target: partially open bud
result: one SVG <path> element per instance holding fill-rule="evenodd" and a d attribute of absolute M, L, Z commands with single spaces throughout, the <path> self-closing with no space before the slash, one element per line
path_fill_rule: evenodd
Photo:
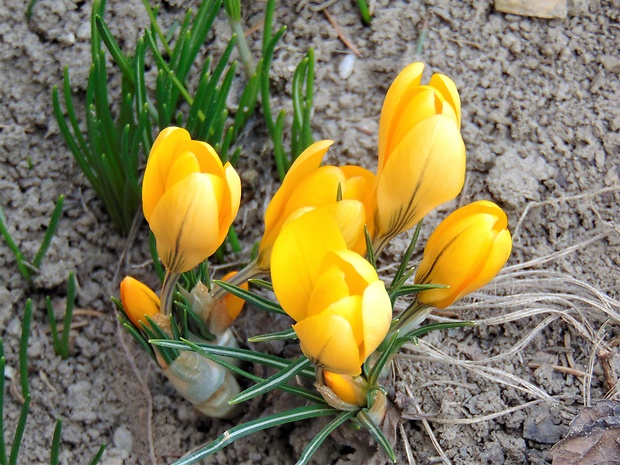
<path fill-rule="evenodd" d="M 244 300 L 227 292 L 220 297 L 214 297 L 214 293 L 209 290 L 202 282 L 198 282 L 189 294 L 189 301 L 193 312 L 201 318 L 208 326 L 209 331 L 216 335 L 220 335 L 226 331 L 233 323 L 240 313 L 244 305 Z M 236 272 L 230 272 L 221 279 L 227 281 L 238 273 Z M 248 290 L 249 286 L 247 281 L 238 285 L 243 289 Z"/>
<path fill-rule="evenodd" d="M 147 323 L 146 315 L 153 318 L 160 313 L 160 299 L 150 288 L 141 282 L 127 275 L 120 284 L 120 297 L 125 313 L 130 320 L 137 328 L 141 327 L 140 323 Z"/>
<path fill-rule="evenodd" d="M 327 403 L 331 406 L 339 410 L 349 411 L 358 409 L 366 406 L 367 400 L 368 382 L 361 376 L 342 375 L 329 372 L 318 367 L 316 371 L 317 381 L 314 385 Z"/>

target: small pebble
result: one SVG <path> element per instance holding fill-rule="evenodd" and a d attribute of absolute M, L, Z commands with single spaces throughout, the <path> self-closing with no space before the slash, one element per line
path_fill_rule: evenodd
<path fill-rule="evenodd" d="M 351 75 L 354 69 L 355 61 L 355 55 L 348 53 L 350 54 L 346 54 L 340 63 L 339 68 L 339 77 L 344 80 L 348 79 Z"/>

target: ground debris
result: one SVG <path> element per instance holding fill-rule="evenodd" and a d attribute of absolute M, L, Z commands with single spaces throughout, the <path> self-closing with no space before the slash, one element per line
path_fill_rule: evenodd
<path fill-rule="evenodd" d="M 615 401 L 602 401 L 591 407 L 585 407 L 572 422 L 567 437 L 556 444 L 551 450 L 554 465 L 620 465 L 620 444 L 618 440 L 620 433 L 620 403 Z"/>
<path fill-rule="evenodd" d="M 567 0 L 495 0 L 495 9 L 501 12 L 514 14 L 524 16 L 531 16 L 550 19 L 555 18 L 564 19 L 567 15 Z"/>

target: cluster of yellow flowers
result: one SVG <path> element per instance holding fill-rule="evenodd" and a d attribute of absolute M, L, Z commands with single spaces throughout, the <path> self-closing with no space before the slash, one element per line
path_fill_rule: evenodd
<path fill-rule="evenodd" d="M 414 283 L 445 286 L 418 291 L 409 310 L 393 316 L 393 300 L 372 264 L 365 259 L 369 241 L 376 255 L 382 251 L 391 239 L 415 226 L 431 210 L 457 196 L 463 187 L 466 161 L 464 143 L 460 134 L 461 106 L 455 84 L 446 75 L 434 74 L 427 85 L 421 85 L 423 65 L 415 62 L 404 69 L 390 87 L 382 110 L 379 129 L 377 174 L 357 166 L 321 166 L 323 158 L 333 142 L 324 140 L 312 144 L 295 161 L 265 212 L 265 229 L 256 259 L 237 275 L 227 278 L 231 284 L 242 284 L 251 276 L 270 273 L 275 295 L 282 308 L 295 322 L 293 326 L 304 355 L 322 370 L 319 385 L 327 384 L 345 404 L 364 405 L 367 381 L 361 376 L 363 364 L 395 330 L 405 334 L 416 328 L 433 307 L 443 308 L 489 282 L 506 262 L 512 249 L 505 212 L 489 201 L 478 201 L 454 211 L 430 234 Z M 121 285 L 121 297 L 125 313 L 139 329 L 147 314 L 165 329 L 166 322 L 158 320 L 158 315 L 169 316 L 177 275 L 192 269 L 212 255 L 223 242 L 240 206 L 241 188 L 239 177 L 230 164 L 223 165 L 209 144 L 192 140 L 185 129 L 167 128 L 154 142 L 143 181 L 143 210 L 157 241 L 157 251 L 168 273 L 161 301 L 150 289 L 128 277 Z M 206 321 L 216 317 L 215 333 L 224 333 L 241 309 L 242 302 L 215 288 L 203 316 Z M 213 316 L 224 311 L 225 317 Z"/>

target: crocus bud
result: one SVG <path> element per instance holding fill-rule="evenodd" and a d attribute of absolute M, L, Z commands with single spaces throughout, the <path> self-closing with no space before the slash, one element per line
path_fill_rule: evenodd
<path fill-rule="evenodd" d="M 211 146 L 204 142 L 192 140 L 188 132 L 183 128 L 170 127 L 162 131 L 154 142 L 146 167 L 143 184 L 143 209 L 145 217 L 157 240 L 157 249 L 161 260 L 170 272 L 181 273 L 190 270 L 213 254 L 223 242 L 238 211 L 241 193 L 240 177 L 229 163 L 223 166 L 221 160 Z"/>
<path fill-rule="evenodd" d="M 382 249 L 391 238 L 409 229 L 417 223 L 430 211 L 439 205 L 456 197 L 463 187 L 465 174 L 465 148 L 460 132 L 460 99 L 454 83 L 445 76 L 437 74 L 432 76 L 429 85 L 421 86 L 423 63 L 412 63 L 401 72 L 390 87 L 382 109 L 379 128 L 378 169 L 377 176 L 374 244 L 376 249 Z"/>
<path fill-rule="evenodd" d="M 317 382 L 315 385 L 327 403 L 331 406 L 340 410 L 356 410 L 367 405 L 367 399 L 368 383 L 364 377 L 360 376 L 355 377 L 347 375 L 342 375 L 319 369 L 317 371 Z"/>
<path fill-rule="evenodd" d="M 271 201 L 265 213 L 265 231 L 260 244 L 257 267 L 268 271 L 270 263 L 271 251 L 274 243 L 284 225 L 290 218 L 299 216 L 304 212 L 315 208 L 337 203 L 339 190 L 343 200 L 354 200 L 362 203 L 362 208 L 356 213 L 358 222 L 362 225 L 366 223 L 371 230 L 371 224 L 373 208 L 374 174 L 362 168 L 351 166 L 340 167 L 330 166 L 320 166 L 322 159 L 333 142 L 328 140 L 316 142 L 307 148 L 296 160 L 287 173 L 282 184 Z M 365 249 L 365 243 L 358 234 L 352 241 L 351 248 L 362 254 Z"/>
<path fill-rule="evenodd" d="M 418 303 L 438 308 L 444 308 L 466 295 L 482 287 L 495 277 L 506 262 L 511 252 L 512 244 L 510 233 L 507 228 L 507 217 L 501 208 L 489 201 L 478 201 L 458 209 L 443 220 L 430 236 L 426 244 L 423 257 L 415 276 L 415 284 L 441 284 L 449 286 L 448 288 L 426 290 L 417 294 Z"/>
<path fill-rule="evenodd" d="M 149 287 L 137 280 L 131 277 L 127 276 L 120 282 L 120 296 L 124 311 L 130 320 L 137 328 L 141 327 L 140 323 L 148 324 L 145 315 L 153 318 L 160 314 L 160 299 Z"/>
<path fill-rule="evenodd" d="M 227 292 L 218 302 L 214 309 L 211 312 L 209 319 L 209 330 L 215 334 L 220 334 L 222 333 L 231 326 L 240 313 L 246 301 Z M 222 279 L 222 281 L 227 281 L 238 273 L 234 271 L 225 275 Z M 247 281 L 238 285 L 246 291 L 250 288 Z"/>
<path fill-rule="evenodd" d="M 322 209 L 315 209 L 289 223 L 281 232 L 273 247 L 271 270 L 274 291 L 283 309 L 297 322 L 293 327 L 299 339 L 303 353 L 316 364 L 333 373 L 355 376 L 361 374 L 361 365 L 383 340 L 389 328 L 392 314 L 391 301 L 373 266 L 358 254 L 349 250 L 337 223 L 329 213 Z"/>

